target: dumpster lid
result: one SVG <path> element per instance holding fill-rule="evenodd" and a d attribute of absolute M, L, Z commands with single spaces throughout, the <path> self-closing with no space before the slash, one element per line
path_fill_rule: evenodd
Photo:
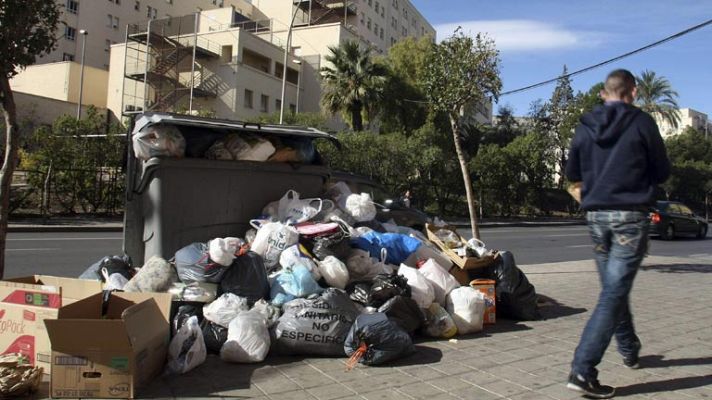
<path fill-rule="evenodd" d="M 223 119 L 218 119 L 201 117 L 171 113 L 149 113 L 140 114 L 136 117 L 132 135 L 136 134 L 145 128 L 157 124 L 162 124 L 180 126 L 196 127 L 204 129 L 229 130 L 262 134 L 274 134 L 282 136 L 296 136 L 328 139 L 338 144 L 338 139 L 332 135 L 314 128 L 300 126 L 263 124 Z"/>

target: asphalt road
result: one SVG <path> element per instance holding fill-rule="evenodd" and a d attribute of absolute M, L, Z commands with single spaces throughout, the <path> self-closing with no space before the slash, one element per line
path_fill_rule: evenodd
<path fill-rule="evenodd" d="M 41 274 L 76 277 L 94 262 L 106 255 L 121 254 L 122 242 L 122 234 L 118 232 L 94 232 L 78 233 L 53 232 L 49 233 L 12 233 L 8 235 L 6 258 L 6 277 L 12 277 Z M 481 230 L 481 235 L 488 248 L 508 250 L 514 253 L 518 264 L 534 264 L 592 259 L 592 248 L 586 226 L 561 226 L 559 227 L 513 227 L 485 228 Z M 708 237 L 704 240 L 680 238 L 673 241 L 651 240 L 650 255 L 691 257 L 712 258 L 712 238 Z M 461 230 L 463 236 L 467 236 L 467 230 Z"/>

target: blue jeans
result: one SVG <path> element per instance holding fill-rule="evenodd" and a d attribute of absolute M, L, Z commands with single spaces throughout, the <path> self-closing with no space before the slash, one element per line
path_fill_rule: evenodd
<path fill-rule="evenodd" d="M 618 345 L 618 351 L 625 357 L 637 354 L 640 344 L 634 328 L 630 309 L 629 296 L 635 276 L 647 249 L 649 224 L 649 218 L 647 212 L 633 211 L 588 211 L 587 220 L 594 247 L 595 257 L 601 284 L 601 290 L 597 305 L 584 329 L 580 342 L 575 352 L 571 371 L 588 379 L 597 379 L 598 372 L 595 368 L 599 363 L 614 334 Z"/>

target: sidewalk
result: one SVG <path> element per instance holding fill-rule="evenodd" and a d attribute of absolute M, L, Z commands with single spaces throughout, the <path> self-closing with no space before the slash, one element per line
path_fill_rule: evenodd
<path fill-rule="evenodd" d="M 541 308 L 544 320 L 518 323 L 502 320 L 482 333 L 460 337 L 456 340 L 418 341 L 416 355 L 382 367 L 359 366 L 345 373 L 344 359 L 285 357 L 270 356 L 264 363 L 250 365 L 226 364 L 211 355 L 206 364 L 183 376 L 157 380 L 139 394 L 139 398 L 189 398 L 320 399 L 429 399 L 527 399 L 578 399 L 580 395 L 565 388 L 571 358 L 581 332 L 596 300 L 599 288 L 597 275 L 592 261 L 520 266 L 545 300 Z M 641 399 L 689 399 L 712 398 L 712 265 L 712 259 L 649 257 L 639 272 L 632 297 L 632 305 L 636 323 L 643 345 L 641 362 L 643 369 L 630 370 L 625 367 L 612 344 L 600 366 L 602 383 L 618 386 L 618 398 Z M 45 398 L 48 390 L 45 383 L 43 394 L 35 398 Z"/>

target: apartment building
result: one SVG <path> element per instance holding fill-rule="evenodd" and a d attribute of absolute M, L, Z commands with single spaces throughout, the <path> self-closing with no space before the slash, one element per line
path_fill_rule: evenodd
<path fill-rule="evenodd" d="M 657 115 L 654 115 L 660 131 L 663 137 L 673 136 L 681 133 L 688 127 L 692 127 L 700 132 L 708 134 L 712 132 L 712 122 L 708 119 L 708 115 L 702 112 L 689 108 L 679 108 L 680 121 L 677 127 L 674 127 L 666 121 L 661 118 Z"/>

